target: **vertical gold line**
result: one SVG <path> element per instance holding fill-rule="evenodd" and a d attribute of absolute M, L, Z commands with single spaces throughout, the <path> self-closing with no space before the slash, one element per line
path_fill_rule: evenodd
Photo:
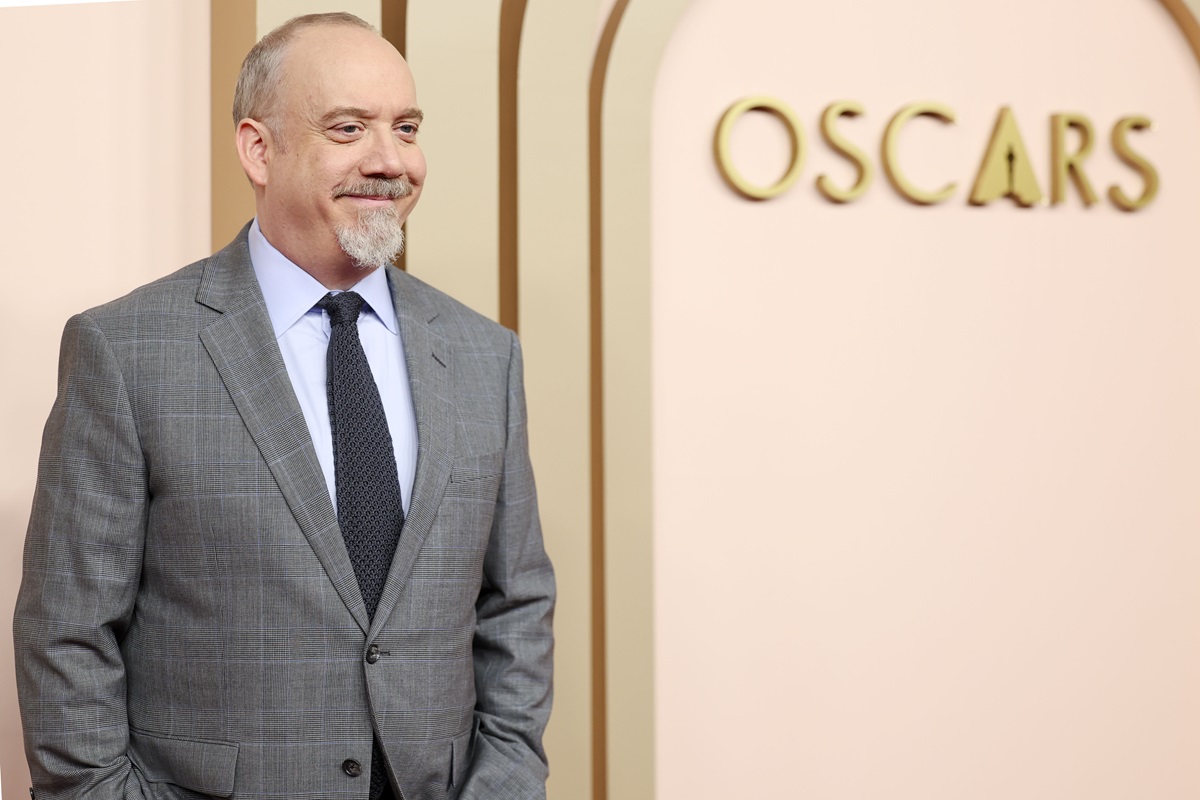
<path fill-rule="evenodd" d="M 591 71 L 588 102 L 589 180 L 589 312 L 591 504 L 592 695 L 593 734 L 592 739 L 593 769 L 593 800 L 608 800 L 607 630 L 606 595 L 604 406 L 603 329 L 602 169 L 603 95 L 612 48 L 619 25 L 630 0 L 617 0 L 609 15 L 598 44 Z"/>
<path fill-rule="evenodd" d="M 499 37 L 499 66 L 498 109 L 499 113 L 498 214 L 499 322 L 514 331 L 518 331 L 519 316 L 518 141 L 518 83 L 520 44 L 527 0 L 502 0 Z"/>
<path fill-rule="evenodd" d="M 211 195 L 211 247 L 214 252 L 225 246 L 254 214 L 254 199 L 233 146 L 233 122 L 231 118 L 234 89 L 243 58 L 257 40 L 256 0 L 212 0 L 210 7 L 210 113 Z"/>
<path fill-rule="evenodd" d="M 381 32 L 384 38 L 394 46 L 403 56 L 406 52 L 407 42 L 407 0 L 381 0 Z M 407 246 L 394 261 L 395 266 L 402 270 L 407 271 Z"/>
<path fill-rule="evenodd" d="M 407 36 L 407 0 L 381 0 L 381 32 L 384 38 L 392 44 L 403 56 L 406 52 Z"/>

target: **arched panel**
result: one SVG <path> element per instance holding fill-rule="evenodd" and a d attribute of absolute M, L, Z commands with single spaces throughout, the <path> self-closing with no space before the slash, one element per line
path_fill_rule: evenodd
<path fill-rule="evenodd" d="M 1200 69 L 1178 23 L 1180 6 L 1121 0 L 1082 7 L 1072 0 L 1011 0 L 999 16 L 986 6 L 928 0 L 851 4 L 696 0 L 681 18 L 658 73 L 652 148 L 650 334 L 658 800 L 738 794 L 824 798 L 1005 798 L 1026 794 L 1105 800 L 1145 793 L 1182 800 L 1200 791 L 1188 754 L 1200 743 L 1195 676 L 1200 667 L 1199 517 L 1193 497 L 1200 477 L 1200 328 L 1194 306 L 1200 290 L 1194 259 L 1178 239 L 1200 205 Z M 755 203 L 730 190 L 713 161 L 714 131 L 726 108 L 753 94 L 773 96 L 793 109 L 809 145 L 800 181 L 777 198 Z M 779 118 L 753 113 L 735 126 L 731 155 L 745 175 L 766 186 L 786 170 L 792 142 Z M 825 108 L 852 99 L 865 111 L 835 124 L 883 174 L 860 197 L 837 205 L 817 190 L 818 175 L 848 186 L 856 171 L 818 132 Z M 1107 199 L 1110 185 L 1137 192 L 1141 180 L 1109 142 L 1123 117 L 1154 120 L 1130 140 L 1161 175 L 1161 192 L 1148 208 L 1128 214 Z M 997 194 L 970 203 L 993 134 L 1018 138 L 1000 178 L 1038 182 L 1047 202 L 1022 204 Z M 1077 150 L 1090 129 L 1095 149 L 1080 165 L 1095 189 L 1096 204 L 1055 158 Z"/>
<path fill-rule="evenodd" d="M 499 319 L 499 212 L 498 208 L 499 140 L 498 86 L 499 82 L 501 0 L 485 0 L 472 4 L 470 12 L 432 0 L 407 1 L 406 56 L 416 79 L 419 101 L 426 114 L 421 141 L 430 170 L 419 206 L 407 223 L 408 240 L 406 264 L 408 271 L 493 319 Z"/>
<path fill-rule="evenodd" d="M 533 429 L 531 449 L 539 487 L 539 503 L 547 544 L 557 575 L 555 706 L 545 741 L 552 768 L 547 793 L 552 798 L 603 798 L 605 742 L 602 724 L 603 671 L 593 641 L 604 629 L 591 595 L 594 577 L 589 536 L 591 501 L 589 495 L 592 458 L 589 439 L 589 354 L 587 82 L 591 67 L 598 2 L 563 3 L 552 0 L 528 0 L 522 32 L 517 118 L 518 152 L 517 248 L 520 333 L 526 356 L 526 385 Z"/>
<path fill-rule="evenodd" d="M 603 523 L 607 645 L 608 797 L 626 800 L 646 800 L 655 796 L 655 760 L 653 576 L 653 500 L 651 451 L 650 274 L 651 261 L 650 142 L 652 100 L 659 61 L 675 25 L 688 4 L 687 0 L 631 1 L 624 8 L 619 0 L 615 7 L 623 12 L 607 64 L 599 123 L 591 133 L 600 140 L 593 150 L 593 175 L 599 177 L 600 187 L 593 186 L 593 225 L 598 234 L 593 255 L 600 279 L 600 365 L 603 417 Z"/>

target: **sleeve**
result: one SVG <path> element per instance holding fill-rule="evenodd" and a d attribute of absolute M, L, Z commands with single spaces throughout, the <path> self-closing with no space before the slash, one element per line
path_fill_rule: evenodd
<path fill-rule="evenodd" d="M 471 765 L 459 795 L 460 800 L 535 800 L 545 797 L 545 782 L 548 772 L 542 739 L 552 702 L 552 622 L 555 594 L 554 574 L 543 545 L 528 445 L 521 351 L 516 336 L 512 335 L 508 379 L 508 426 L 504 467 L 484 568 L 484 579 L 477 605 L 477 624 L 474 642 L 474 662 L 477 699 L 475 714 L 478 726 Z"/>
<path fill-rule="evenodd" d="M 23 576 L 15 610 L 14 631 L 17 684 L 27 756 L 36 798 L 86 797 L 96 800 L 143 798 L 139 779 L 127 756 L 128 734 L 125 671 L 119 644 L 131 620 L 140 576 L 148 497 L 145 465 L 125 383 L 110 344 L 92 319 L 80 314 L 68 321 L 62 341 L 57 396 L 44 432 L 33 505 L 24 549 Z"/>

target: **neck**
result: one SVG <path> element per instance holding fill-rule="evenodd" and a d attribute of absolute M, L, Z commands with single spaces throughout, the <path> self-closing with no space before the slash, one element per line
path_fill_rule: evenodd
<path fill-rule="evenodd" d="M 378 267 L 360 268 L 335 242 L 331 252 L 321 252 L 322 248 L 307 247 L 302 243 L 280 235 L 273 226 L 269 230 L 259 217 L 259 230 L 268 243 L 294 264 L 309 274 L 326 288 L 332 290 L 348 290 Z"/>
<path fill-rule="evenodd" d="M 294 262 L 311 275 L 326 288 L 332 290 L 348 290 L 374 271 L 377 267 L 367 268 L 360 268 L 351 264 L 349 267 L 337 270 L 322 271 L 310 269 L 306 266 L 298 262 Z"/>

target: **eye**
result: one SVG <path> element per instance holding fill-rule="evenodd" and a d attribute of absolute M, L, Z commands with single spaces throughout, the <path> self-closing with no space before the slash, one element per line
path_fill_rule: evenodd
<path fill-rule="evenodd" d="M 365 126 L 360 123 L 354 122 L 346 122 L 337 124 L 329 128 L 326 135 L 337 142 L 344 143 L 349 143 L 357 140 L 363 136 L 365 132 Z"/>
<path fill-rule="evenodd" d="M 404 139 L 409 140 L 415 139 L 419 129 L 418 123 L 406 122 L 397 125 L 394 130 Z"/>

